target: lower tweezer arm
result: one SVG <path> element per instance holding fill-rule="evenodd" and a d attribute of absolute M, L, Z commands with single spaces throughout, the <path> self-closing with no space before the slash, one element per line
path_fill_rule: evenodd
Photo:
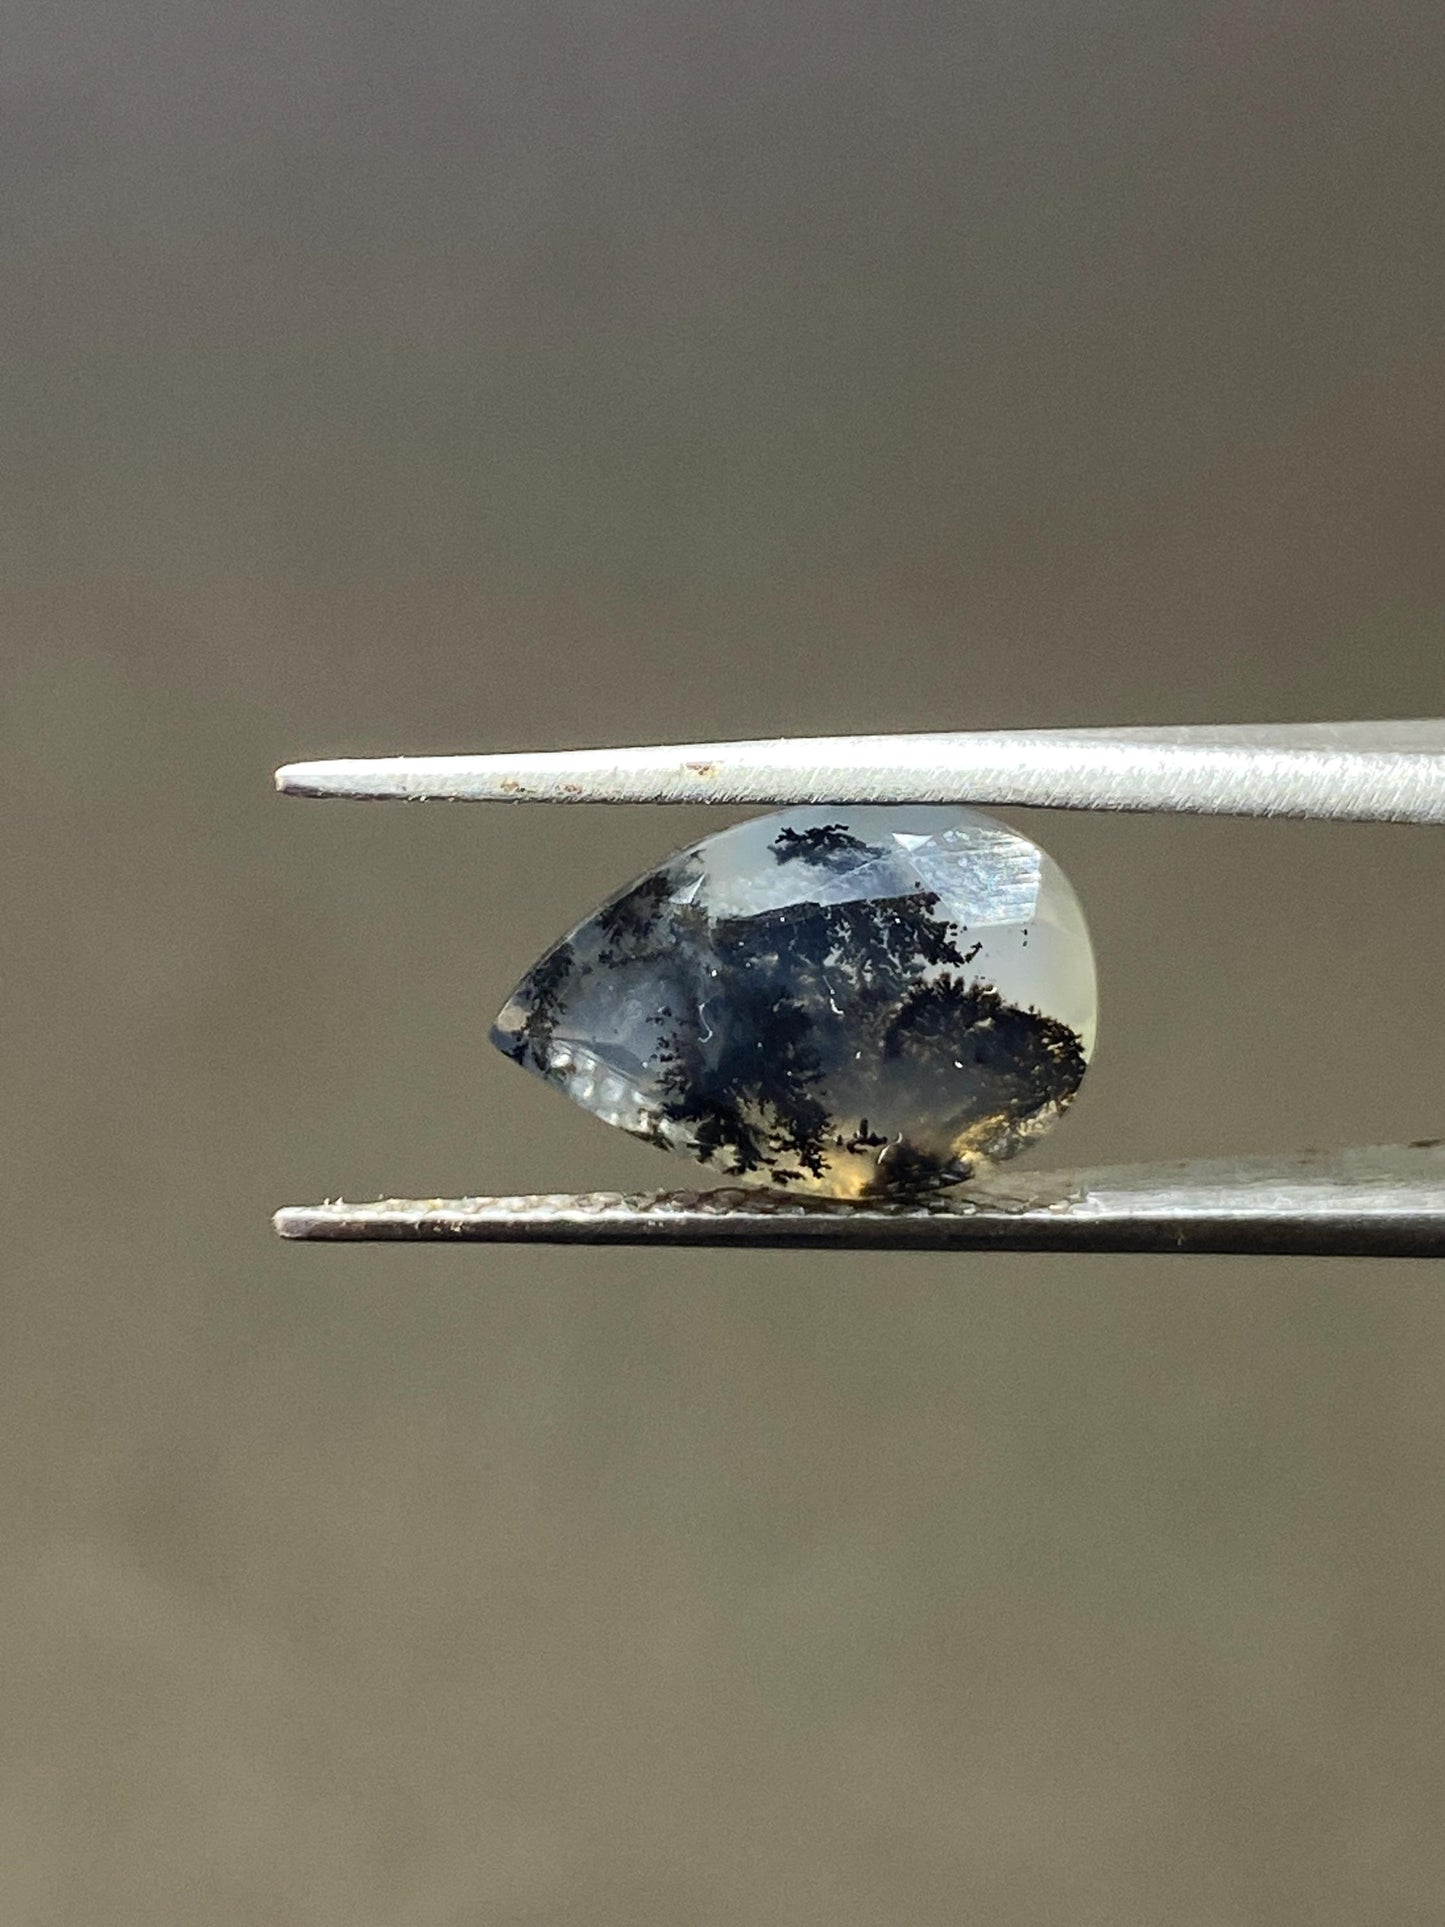
<path fill-rule="evenodd" d="M 655 1195 L 575 1194 L 322 1205 L 281 1210 L 275 1224 L 283 1237 L 311 1240 L 511 1242 L 869 1250 L 973 1250 L 1445 1257 L 1445 1146 L 1433 1142 L 1286 1157 L 1150 1164 L 1028 1176 L 999 1173 L 937 1203 L 878 1207 L 750 1190 Z"/>

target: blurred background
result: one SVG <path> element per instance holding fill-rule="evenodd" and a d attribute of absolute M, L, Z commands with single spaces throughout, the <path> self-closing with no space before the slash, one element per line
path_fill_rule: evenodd
<path fill-rule="evenodd" d="M 386 808 L 280 801 L 269 772 L 288 758 L 886 729 L 1440 714 L 1445 18 L 1435 0 L 799 0 L 120 3 L 9 10 L 0 101 L 4 465 L 0 465 L 5 1211 L 0 1476 L 0 1919 L 29 1927 L 683 1927 L 1435 1925 L 1444 1917 L 1445 1305 L 1438 1265 L 281 1247 L 269 1212 L 323 1197 L 669 1184 L 687 1170 L 595 1123 L 488 1049 L 485 1027 L 520 972 L 579 914 L 725 812 Z M 1418 829 L 1018 816 L 1067 867 L 1093 919 L 1103 992 L 1100 1050 L 1078 1106 L 1039 1161 L 1095 1162 L 1439 1134 L 1439 840 Z"/>

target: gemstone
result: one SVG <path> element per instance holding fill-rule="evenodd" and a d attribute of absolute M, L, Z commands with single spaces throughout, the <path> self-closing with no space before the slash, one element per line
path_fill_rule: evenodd
<path fill-rule="evenodd" d="M 981 1162 L 1009 1157 L 1049 1126 L 1074 1097 L 1094 1042 L 1096 976 L 1087 928 L 1076 895 L 1056 864 L 1035 844 L 989 816 L 956 806 L 795 809 L 741 823 L 684 850 L 617 895 L 543 956 L 512 994 L 491 1032 L 497 1047 L 607 1122 L 740 1181 L 838 1197 L 903 1198 L 965 1180 Z"/>

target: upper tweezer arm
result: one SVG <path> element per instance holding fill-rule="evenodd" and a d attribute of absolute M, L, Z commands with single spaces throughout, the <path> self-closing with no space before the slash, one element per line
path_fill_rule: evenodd
<path fill-rule="evenodd" d="M 1445 822 L 1445 720 L 1319 724 L 983 732 L 792 739 L 683 746 L 321 761 L 286 765 L 276 776 L 285 794 L 345 798 L 711 804 L 988 803 L 1074 809 L 1430 823 Z"/>

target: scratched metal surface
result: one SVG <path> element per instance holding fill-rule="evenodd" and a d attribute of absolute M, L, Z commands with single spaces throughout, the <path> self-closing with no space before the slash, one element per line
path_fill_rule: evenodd
<path fill-rule="evenodd" d="M 809 1201 L 748 1189 L 652 1194 L 580 1193 L 327 1204 L 286 1209 L 277 1214 L 277 1230 L 286 1238 L 319 1241 L 448 1241 L 525 1243 L 736 1246 L 808 1250 L 1157 1252 L 1398 1257 L 1445 1256 L 1445 1147 L 1426 1143 L 1271 1158 L 1161 1163 L 993 1179 L 943 1202 L 874 1208 L 837 1201 Z"/>
<path fill-rule="evenodd" d="M 1445 822 L 1445 721 L 1422 720 L 1261 726 L 1064 730 L 842 737 L 511 754 L 330 760 L 289 765 L 277 772 L 278 787 L 287 794 L 361 799 L 699 803 L 970 802 L 1104 810 L 1431 823 Z"/>

